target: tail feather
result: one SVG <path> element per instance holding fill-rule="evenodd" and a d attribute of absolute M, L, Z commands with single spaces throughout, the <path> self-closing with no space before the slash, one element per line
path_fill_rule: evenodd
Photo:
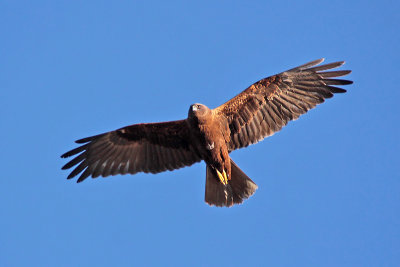
<path fill-rule="evenodd" d="M 240 204 L 246 199 L 250 197 L 256 191 L 257 185 L 235 164 L 231 159 L 231 179 L 229 180 L 227 185 L 222 184 L 218 178 L 213 170 L 207 165 L 206 178 L 206 185 L 205 200 L 209 205 L 213 205 L 221 207 L 224 206 L 229 207 L 235 204 Z"/>

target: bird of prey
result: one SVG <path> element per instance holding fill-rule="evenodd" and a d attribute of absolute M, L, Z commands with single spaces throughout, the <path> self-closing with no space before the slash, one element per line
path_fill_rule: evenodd
<path fill-rule="evenodd" d="M 344 61 L 320 65 L 325 59 L 319 59 L 258 81 L 236 96 L 215 109 L 211 109 L 204 105 L 198 103 L 190 105 L 187 119 L 166 122 L 134 124 L 109 132 L 81 139 L 76 141 L 80 146 L 62 155 L 62 158 L 76 156 L 61 168 L 66 169 L 76 166 L 67 178 L 71 179 L 81 173 L 77 181 L 81 182 L 90 176 L 94 178 L 120 174 L 134 174 L 138 172 L 155 173 L 182 168 L 204 160 L 206 164 L 206 177 L 205 202 L 211 205 L 228 207 L 241 203 L 255 192 L 257 186 L 230 158 L 229 153 L 235 150 L 256 143 L 278 131 L 290 121 L 297 118 L 336 93 L 343 93 L 347 91 L 336 86 L 352 84 L 352 81 L 335 78 L 349 74 L 350 70 L 330 70 L 343 65 Z"/>

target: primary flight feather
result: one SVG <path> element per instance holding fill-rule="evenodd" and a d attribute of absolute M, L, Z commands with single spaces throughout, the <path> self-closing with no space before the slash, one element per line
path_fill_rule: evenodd
<path fill-rule="evenodd" d="M 90 176 L 95 177 L 122 174 L 134 174 L 138 172 L 155 173 L 181 168 L 205 160 L 207 167 L 205 200 L 208 204 L 218 206 L 230 206 L 241 203 L 255 192 L 257 185 L 230 159 L 229 152 L 256 143 L 278 131 L 290 121 L 297 118 L 336 93 L 345 93 L 345 90 L 336 86 L 352 84 L 352 81 L 334 78 L 350 74 L 349 70 L 326 71 L 343 65 L 344 61 L 320 65 L 325 59 L 319 59 L 258 81 L 224 104 L 214 109 L 210 109 L 203 104 L 194 104 L 190 106 L 187 119 L 169 122 L 136 124 L 113 131 L 82 139 L 76 141 L 80 146 L 62 155 L 62 158 L 76 156 L 61 168 L 64 169 L 74 168 L 67 178 L 70 179 L 80 174 L 77 182 L 81 182 Z"/>

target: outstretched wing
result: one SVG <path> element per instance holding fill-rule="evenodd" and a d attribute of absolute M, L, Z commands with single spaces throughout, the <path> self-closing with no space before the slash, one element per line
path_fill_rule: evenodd
<path fill-rule="evenodd" d="M 189 129 L 186 120 L 158 123 L 153 123 L 137 124 L 125 127 L 117 130 L 102 134 L 78 140 L 75 142 L 83 145 L 64 154 L 60 157 L 65 158 L 75 155 L 77 156 L 61 168 L 66 169 L 76 166 L 67 179 L 71 179 L 83 171 L 77 182 L 80 182 L 90 176 L 95 178 L 101 175 L 103 177 L 111 175 L 144 172 L 158 173 L 163 171 L 177 169 L 185 166 L 189 166 L 201 160 L 199 153 L 191 146 Z"/>
<path fill-rule="evenodd" d="M 334 85 L 344 85 L 351 84 L 353 81 L 332 78 L 346 75 L 352 72 L 348 70 L 330 71 L 324 71 L 344 65 L 343 61 L 313 67 L 325 61 L 322 58 L 281 73 L 261 80 L 255 83 L 229 101 L 213 110 L 213 113 L 218 116 L 223 116 L 228 120 L 231 139 L 229 145 L 230 151 L 253 144 L 278 131 L 291 120 L 295 120 L 302 114 L 313 108 L 318 104 L 322 103 L 327 98 L 331 98 L 334 93 L 343 93 L 347 91 Z"/>

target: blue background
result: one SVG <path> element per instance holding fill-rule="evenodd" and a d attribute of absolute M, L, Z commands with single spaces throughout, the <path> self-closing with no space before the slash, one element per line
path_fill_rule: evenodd
<path fill-rule="evenodd" d="M 400 266 L 400 207 L 399 106 L 399 5 L 392 1 L 279 1 L 0 1 L 0 123 L 1 127 L 0 232 L 0 266 L 6 266 L 251 266 Z M 67 172 L 59 170 L 66 161 L 59 156 L 75 146 L 74 140 L 139 122 L 153 122 L 185 118 L 190 104 L 200 102 L 213 108 L 223 103 L 257 80 L 321 57 L 326 57 L 328 62 L 346 59 L 347 63 L 342 69 L 353 69 L 349 77 L 356 83 L 346 87 L 348 93 L 336 96 L 289 125 L 280 132 L 258 144 L 232 153 L 232 158 L 259 186 L 257 193 L 242 205 L 231 208 L 212 208 L 204 203 L 205 165 L 201 163 L 188 168 L 156 175 L 142 174 L 90 179 L 80 184 L 66 180 Z"/>

